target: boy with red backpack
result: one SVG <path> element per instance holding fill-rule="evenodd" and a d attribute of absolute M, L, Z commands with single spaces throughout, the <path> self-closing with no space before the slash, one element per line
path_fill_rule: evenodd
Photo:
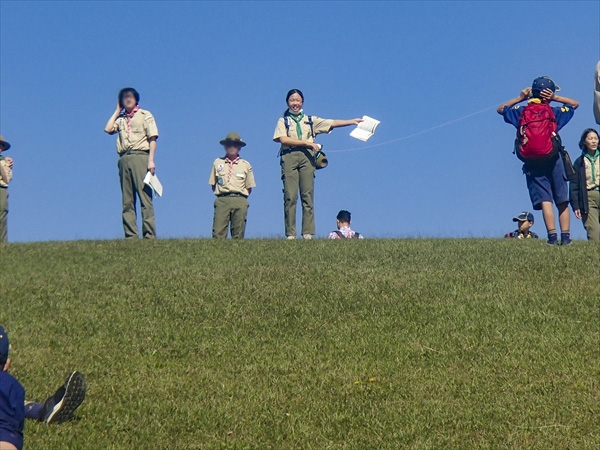
<path fill-rule="evenodd" d="M 521 91 L 519 96 L 500 105 L 497 112 L 503 116 L 506 123 L 511 124 L 517 128 L 517 138 L 515 142 L 515 154 L 524 162 L 523 171 L 526 176 L 527 185 L 534 210 L 541 210 L 548 233 L 548 245 L 558 245 L 558 238 L 555 223 L 553 203 L 558 207 L 562 245 L 570 245 L 570 214 L 568 208 L 569 195 L 565 165 L 561 156 L 562 146 L 557 132 L 572 119 L 575 109 L 580 105 L 577 101 L 555 94 L 561 89 L 548 77 L 538 77 L 533 81 L 532 86 Z M 552 101 L 563 103 L 558 107 L 550 107 Z M 526 105 L 517 105 L 525 100 L 529 100 Z"/>

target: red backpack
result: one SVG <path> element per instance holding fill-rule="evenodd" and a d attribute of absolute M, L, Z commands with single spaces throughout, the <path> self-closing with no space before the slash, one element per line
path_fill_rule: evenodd
<path fill-rule="evenodd" d="M 519 126 L 517 130 L 517 139 L 515 147 L 515 152 L 518 158 L 524 162 L 542 162 L 547 160 L 556 155 L 558 150 L 554 139 L 557 135 L 557 127 L 555 114 L 550 106 L 544 103 L 530 103 L 524 107 L 519 120 Z"/>

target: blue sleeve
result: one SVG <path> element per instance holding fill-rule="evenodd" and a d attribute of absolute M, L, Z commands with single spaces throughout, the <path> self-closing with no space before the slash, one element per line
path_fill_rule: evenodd
<path fill-rule="evenodd" d="M 520 105 L 516 105 L 512 107 L 506 106 L 504 107 L 503 116 L 505 122 L 514 126 L 518 129 L 520 116 L 522 112 L 522 109 Z"/>
<path fill-rule="evenodd" d="M 557 123 L 557 131 L 561 130 L 572 118 L 574 114 L 574 109 L 567 105 L 562 105 L 564 106 L 552 108 L 556 117 Z"/>
<path fill-rule="evenodd" d="M 25 391 L 23 387 L 22 387 L 17 381 L 11 390 L 11 403 L 14 409 L 14 417 L 13 417 L 15 424 L 20 432 L 22 433 L 24 428 L 25 416 Z"/>

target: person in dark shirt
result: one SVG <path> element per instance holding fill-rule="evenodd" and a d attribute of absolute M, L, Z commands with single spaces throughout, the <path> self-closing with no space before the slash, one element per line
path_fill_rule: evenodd
<path fill-rule="evenodd" d="M 518 229 L 505 235 L 505 238 L 526 239 L 537 239 L 540 237 L 529 229 L 534 225 L 534 217 L 532 213 L 527 211 L 525 211 L 520 213 L 520 214 L 513 218 L 513 222 L 518 222 Z"/>

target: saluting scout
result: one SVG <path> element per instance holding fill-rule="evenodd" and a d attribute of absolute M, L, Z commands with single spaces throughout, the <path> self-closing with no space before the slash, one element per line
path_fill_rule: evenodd
<path fill-rule="evenodd" d="M 118 167 L 122 193 L 122 216 L 125 238 L 138 238 L 138 233 L 136 207 L 136 195 L 139 199 L 142 216 L 142 238 L 156 238 L 156 230 L 151 188 L 143 182 L 148 170 L 154 175 L 155 169 L 154 159 L 157 145 L 158 131 L 153 115 L 149 111 L 139 108 L 139 94 L 134 88 L 124 88 L 119 92 L 117 108 L 106 124 L 105 131 L 109 134 L 118 134 L 117 143 L 117 151 L 119 155 Z"/>
<path fill-rule="evenodd" d="M 10 143 L 4 140 L 0 134 L 0 243 L 7 243 L 7 232 L 8 200 L 8 188 L 9 184 L 12 179 L 12 173 L 13 159 L 6 157 L 2 154 L 11 147 Z"/>
<path fill-rule="evenodd" d="M 314 116 L 307 116 L 302 109 L 304 100 L 303 93 L 297 89 L 292 89 L 287 93 L 286 100 L 288 108 L 282 117 L 278 120 L 273 139 L 281 144 L 280 153 L 280 161 L 283 184 L 285 232 L 287 239 L 296 239 L 296 207 L 299 190 L 302 204 L 302 234 L 304 239 L 311 239 L 315 233 L 314 206 L 314 182 L 316 166 L 315 157 L 320 150 L 320 145 L 315 142 L 316 135 L 323 133 L 328 133 L 334 128 L 356 125 L 363 119 L 339 120 L 324 119 Z"/>
<path fill-rule="evenodd" d="M 231 132 L 219 143 L 224 146 L 225 156 L 215 160 L 208 181 L 216 197 L 214 204 L 214 213 L 212 238 L 226 239 L 229 226 L 232 239 L 243 239 L 244 237 L 249 204 L 247 199 L 252 190 L 256 186 L 252 168 L 249 162 L 239 157 L 239 152 L 246 144 L 237 133 Z"/>

